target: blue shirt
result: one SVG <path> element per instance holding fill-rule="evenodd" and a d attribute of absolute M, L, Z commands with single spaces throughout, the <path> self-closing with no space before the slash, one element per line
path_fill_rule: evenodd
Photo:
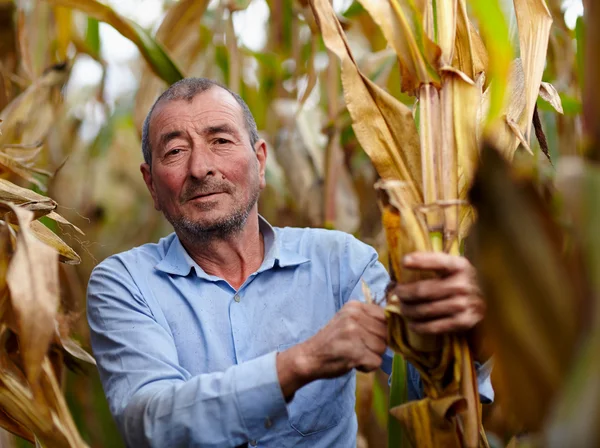
<path fill-rule="evenodd" d="M 93 270 L 88 287 L 87 308 L 93 349 L 110 409 L 128 446 L 136 447 L 234 447 L 238 445 L 281 447 L 355 447 L 357 428 L 355 410 L 355 371 L 334 379 L 315 381 L 298 390 L 290 403 L 285 402 L 277 377 L 275 358 L 277 353 L 306 340 L 324 326 L 347 301 L 355 299 L 362 300 L 361 279 L 365 280 L 377 298 L 382 297 L 389 278 L 374 249 L 345 233 L 318 229 L 273 228 L 260 217 L 260 228 L 264 238 L 265 254 L 263 264 L 237 291 L 221 278 L 207 274 L 191 259 L 175 234 L 106 259 Z M 412 371 L 408 392 L 418 396 L 419 381 Z M 391 369 L 390 351 L 384 358 L 382 369 L 389 373 Z M 489 374 L 479 383 L 489 382 Z"/>

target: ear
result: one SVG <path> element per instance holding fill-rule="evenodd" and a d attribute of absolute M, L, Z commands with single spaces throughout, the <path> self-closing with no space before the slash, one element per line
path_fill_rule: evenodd
<path fill-rule="evenodd" d="M 267 148 L 265 140 L 259 139 L 254 147 L 259 166 L 259 183 L 261 190 L 265 188 L 266 184 L 265 171 L 266 173 Z"/>
<path fill-rule="evenodd" d="M 159 204 L 153 182 L 152 178 L 152 174 L 150 166 L 146 163 L 142 163 L 140 166 L 140 170 L 142 174 L 145 183 L 153 199 L 154 204 L 154 208 L 159 211 L 161 210 Z"/>

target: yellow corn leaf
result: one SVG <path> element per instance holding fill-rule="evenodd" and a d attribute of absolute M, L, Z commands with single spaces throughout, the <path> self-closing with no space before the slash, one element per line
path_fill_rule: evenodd
<path fill-rule="evenodd" d="M 389 410 L 393 416 L 403 423 L 405 427 L 410 428 L 407 432 L 413 447 L 426 448 L 436 448 L 440 447 L 449 448 L 462 446 L 456 426 L 456 422 L 452 420 L 460 410 L 464 410 L 466 404 L 464 398 L 456 395 L 437 400 L 427 399 L 410 402 Z"/>
<path fill-rule="evenodd" d="M 67 225 L 83 235 L 83 232 L 76 226 L 54 211 L 58 205 L 53 199 L 39 194 L 29 189 L 21 187 L 7 180 L 0 178 L 0 208 L 9 211 L 9 207 L 3 205 L 2 202 L 10 202 L 33 212 L 36 219 L 42 216 L 46 216 L 51 219 L 61 224 Z"/>
<path fill-rule="evenodd" d="M 493 343 L 495 360 L 494 368 L 499 378 L 497 400 L 501 406 L 511 410 L 528 431 L 539 430 L 553 401 L 569 370 L 574 347 L 579 332 L 577 314 L 581 299 L 568 271 L 572 263 L 563 256 L 565 246 L 560 231 L 531 184 L 518 185 L 509 173 L 507 163 L 494 151 L 486 148 L 482 155 L 482 162 L 471 197 L 479 215 L 473 234 L 474 262 L 487 304 L 487 314 L 494 317 L 485 322 Z"/>
<path fill-rule="evenodd" d="M 29 381 L 32 385 L 37 384 L 40 373 L 42 363 L 54 334 L 54 321 L 57 311 L 59 296 L 57 253 L 34 237 L 30 227 L 33 217 L 33 213 L 18 207 L 13 207 L 13 212 L 17 217 L 20 229 L 17 239 L 17 246 L 7 273 L 7 282 L 10 293 L 11 306 L 13 311 L 20 343 L 20 351 L 23 362 L 23 366 Z"/>
<path fill-rule="evenodd" d="M 30 230 L 35 237 L 46 245 L 58 252 L 60 261 L 66 264 L 79 264 L 81 260 L 78 254 L 57 235 L 44 225 L 38 221 L 33 221 L 30 226 Z"/>
<path fill-rule="evenodd" d="M 170 84 L 174 83 L 184 77 L 182 73 L 163 48 L 142 28 L 134 22 L 128 20 L 121 16 L 108 6 L 95 0 L 44 0 L 53 5 L 61 6 L 78 10 L 100 21 L 107 23 L 113 27 L 126 38 L 133 42 L 138 48 L 140 52 L 151 68 L 156 74 Z"/>
<path fill-rule="evenodd" d="M 321 30 L 325 45 L 341 60 L 342 78 L 345 100 L 352 119 L 355 133 L 361 145 L 371 159 L 380 176 L 385 179 L 395 179 L 405 181 L 407 194 L 412 204 L 422 203 L 419 145 L 419 139 L 410 109 L 405 106 L 361 74 L 352 56 L 340 24 L 330 3 L 326 0 L 312 0 L 310 4 Z"/>
<path fill-rule="evenodd" d="M 156 33 L 155 38 L 170 54 L 174 61 L 186 71 L 190 71 L 203 44 L 200 34 L 200 25 L 209 0 L 181 0 L 169 8 Z M 141 132 L 143 122 L 151 106 L 155 100 L 165 88 L 165 84 L 163 80 L 157 78 L 154 74 L 144 71 L 141 78 L 134 109 L 134 121 L 139 132 Z"/>
<path fill-rule="evenodd" d="M 395 51 L 399 59 L 402 71 L 402 91 L 415 94 L 422 83 L 440 85 L 440 78 L 438 72 L 440 61 L 441 50 L 426 34 L 423 26 L 424 20 L 423 15 L 425 11 L 416 7 L 412 2 L 408 5 L 397 0 L 388 1 L 368 0 L 359 0 L 362 5 L 369 13 L 381 29 L 386 39 Z"/>
<path fill-rule="evenodd" d="M 526 141 L 529 141 L 534 110 L 539 92 L 546 61 L 546 57 L 551 26 L 553 21 L 552 16 L 544 0 L 514 0 L 514 6 L 519 30 L 520 56 L 523 65 L 525 88 L 525 106 L 524 111 L 518 122 Z"/>
<path fill-rule="evenodd" d="M 546 82 L 542 82 L 540 86 L 540 97 L 549 103 L 558 113 L 562 114 L 564 113 L 561 99 L 558 93 L 552 84 Z"/>
<path fill-rule="evenodd" d="M 55 23 L 57 36 L 56 42 L 59 61 L 67 61 L 67 55 L 68 47 L 71 41 L 72 25 L 72 12 L 70 9 L 61 7 L 54 8 Z"/>

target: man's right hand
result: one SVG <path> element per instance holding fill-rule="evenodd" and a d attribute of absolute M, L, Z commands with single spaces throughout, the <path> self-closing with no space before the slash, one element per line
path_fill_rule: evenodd
<path fill-rule="evenodd" d="M 315 335 L 306 341 L 278 354 L 277 359 L 277 370 L 280 384 L 286 400 L 290 400 L 298 389 L 312 381 L 323 378 L 333 378 L 343 375 L 354 368 L 366 372 L 379 368 L 382 362 L 382 357 L 387 347 L 387 324 L 383 308 L 374 304 L 366 304 L 356 301 L 351 301 L 344 305 L 331 321 Z"/>

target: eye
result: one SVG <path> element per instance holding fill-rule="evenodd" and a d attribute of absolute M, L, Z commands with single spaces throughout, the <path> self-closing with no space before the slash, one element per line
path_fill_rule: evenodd
<path fill-rule="evenodd" d="M 230 140 L 229 140 L 225 138 L 218 138 L 214 140 L 215 143 L 221 145 L 230 143 Z"/>
<path fill-rule="evenodd" d="M 170 150 L 166 153 L 166 156 L 171 156 L 179 154 L 181 151 L 181 149 L 179 148 L 174 148 Z"/>

